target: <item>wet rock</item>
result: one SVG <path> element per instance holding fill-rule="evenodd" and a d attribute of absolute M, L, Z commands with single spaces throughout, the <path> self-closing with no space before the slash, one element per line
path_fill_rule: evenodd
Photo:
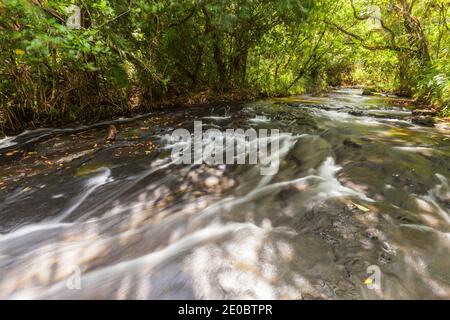
<path fill-rule="evenodd" d="M 450 119 L 448 122 L 442 121 L 436 124 L 435 126 L 438 131 L 444 134 L 450 134 Z"/>
<path fill-rule="evenodd" d="M 366 231 L 366 235 L 369 239 L 373 240 L 386 241 L 386 238 L 384 234 L 379 230 L 375 228 L 368 228 Z"/>
<path fill-rule="evenodd" d="M 418 116 L 414 116 L 412 117 L 412 121 L 414 124 L 418 124 L 418 125 L 431 127 L 435 125 L 434 124 L 435 122 L 433 117 L 429 116 L 424 116 L 420 115 Z"/>
<path fill-rule="evenodd" d="M 292 152 L 292 156 L 300 163 L 302 169 L 305 170 L 312 168 L 315 168 L 322 163 L 326 158 L 332 154 L 332 149 L 329 143 L 325 140 L 317 136 L 308 136 L 298 140 Z"/>
<path fill-rule="evenodd" d="M 324 104 L 308 103 L 302 103 L 297 102 L 293 103 L 288 103 L 286 104 L 292 107 L 299 108 L 320 109 L 325 110 L 329 110 L 333 109 L 331 107 Z"/>
<path fill-rule="evenodd" d="M 105 142 L 107 143 L 111 143 L 115 141 L 117 136 L 118 131 L 115 125 L 110 125 L 108 129 L 108 133 L 106 139 L 105 137 Z"/>
<path fill-rule="evenodd" d="M 79 167 L 76 172 L 75 175 L 77 177 L 83 177 L 90 176 L 94 175 L 98 173 L 103 169 L 107 169 L 111 165 L 103 163 L 99 163 L 97 164 L 85 164 Z"/>
<path fill-rule="evenodd" d="M 354 141 L 351 141 L 353 140 L 347 138 L 347 139 L 344 140 L 343 143 L 345 146 L 358 149 L 362 148 L 362 145 Z"/>
<path fill-rule="evenodd" d="M 74 161 L 75 160 L 83 157 L 93 153 L 95 151 L 90 149 L 91 150 L 87 150 L 79 152 L 63 157 L 56 161 L 56 164 L 60 164 Z"/>
<path fill-rule="evenodd" d="M 218 183 L 219 185 L 220 179 L 218 177 L 212 176 L 210 177 L 208 177 L 205 181 L 205 183 L 204 181 L 206 187 L 211 188 L 217 185 Z"/>
<path fill-rule="evenodd" d="M 434 110 L 426 109 L 417 109 L 412 111 L 412 122 L 419 125 L 426 126 L 434 126 L 435 122 L 434 118 L 437 114 L 438 113 Z"/>
<path fill-rule="evenodd" d="M 301 131 L 307 132 L 311 132 L 317 128 L 317 124 L 312 114 L 311 106 L 305 106 L 301 107 L 296 103 L 284 103 L 282 104 L 274 104 L 270 106 L 265 106 L 259 107 L 266 117 L 270 118 L 276 121 L 285 121 L 290 127 L 294 126 L 299 127 L 304 127 Z"/>
<path fill-rule="evenodd" d="M 437 115 L 437 112 L 435 110 L 423 109 L 415 109 L 417 110 L 413 110 L 412 113 L 413 117 L 424 116 L 426 116 L 433 117 Z"/>
<path fill-rule="evenodd" d="M 367 114 L 361 110 L 352 110 L 348 112 L 350 115 L 357 116 L 364 116 Z"/>
<path fill-rule="evenodd" d="M 374 94 L 374 92 L 373 88 L 364 88 L 362 94 L 364 96 L 369 96 Z"/>

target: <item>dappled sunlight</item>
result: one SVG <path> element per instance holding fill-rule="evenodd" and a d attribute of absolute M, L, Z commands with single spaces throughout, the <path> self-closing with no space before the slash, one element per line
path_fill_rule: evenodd
<path fill-rule="evenodd" d="M 191 299 L 318 299 L 448 298 L 448 261 L 449 203 L 448 162 L 439 160 L 448 144 L 435 132 L 436 138 L 429 138 L 424 132 L 415 132 L 412 141 L 409 134 L 415 130 L 395 122 L 387 123 L 385 119 L 365 117 L 374 121 L 352 121 L 358 118 L 343 109 L 325 113 L 309 107 L 259 102 L 236 107 L 232 114 L 228 108 L 218 108 L 213 114 L 204 108 L 193 108 L 149 123 L 145 118 L 118 124 L 115 143 L 106 144 L 97 136 L 101 129 L 85 130 L 83 134 L 58 131 L 55 137 L 46 132 L 25 151 L 20 144 L 13 146 L 17 151 L 4 159 L 5 184 L 1 194 L 0 277 L 0 298 Z M 275 175 L 260 175 L 261 164 L 179 164 L 171 159 L 171 151 L 175 146 L 168 137 L 174 129 L 170 124 L 192 129 L 193 120 L 203 118 L 206 128 L 252 128 L 279 129 L 279 155 L 269 159 L 279 167 Z M 382 289 L 370 290 L 365 282 L 368 277 L 367 268 L 376 265 L 382 272 Z M 336 107 L 344 100 L 348 103 L 367 103 L 368 99 L 342 92 L 322 99 L 323 104 L 331 99 Z M 30 170 L 24 175 L 17 174 L 19 156 L 30 162 Z M 443 147 L 438 149 L 428 146 L 431 139 Z M 80 289 L 70 289 L 76 282 L 79 275 Z M 31 134 L 31 139 L 39 138 L 39 133 Z"/>

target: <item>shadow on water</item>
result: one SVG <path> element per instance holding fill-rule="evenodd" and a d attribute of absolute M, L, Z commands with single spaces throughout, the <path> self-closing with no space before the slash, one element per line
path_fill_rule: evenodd
<path fill-rule="evenodd" d="M 450 138 L 432 128 L 422 128 L 409 123 L 409 111 L 393 107 L 390 98 L 360 96 L 358 91 L 344 89 L 320 98 L 301 97 L 236 105 L 178 110 L 116 123 L 120 133 L 114 145 L 104 143 L 105 127 L 97 125 L 91 128 L 36 131 L 2 141 L 0 176 L 0 298 L 12 298 L 205 299 L 325 299 L 450 298 L 450 222 L 448 214 L 450 210 Z M 171 142 L 167 137 L 176 127 L 193 130 L 193 120 L 202 120 L 206 128 L 280 129 L 280 169 L 275 176 L 261 176 L 259 165 L 176 165 L 171 160 Z M 369 266 L 377 266 L 381 271 L 380 289 L 368 289 Z"/>

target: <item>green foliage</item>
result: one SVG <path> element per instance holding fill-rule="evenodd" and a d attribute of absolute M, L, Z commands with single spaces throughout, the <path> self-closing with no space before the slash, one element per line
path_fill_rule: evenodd
<path fill-rule="evenodd" d="M 24 125 L 49 120 L 89 120 L 133 110 L 194 92 L 207 91 L 212 94 L 239 91 L 249 91 L 266 95 L 282 95 L 306 92 L 319 92 L 330 86 L 362 84 L 380 90 L 414 95 L 420 101 L 448 111 L 450 97 L 449 80 L 450 45 L 448 28 L 449 2 L 442 0 L 419 1 L 397 0 L 192 0 L 138 0 L 134 1 L 106 0 L 0 0 L 0 94 L 1 100 L 0 127 L 18 130 Z M 80 7 L 82 16 L 81 29 L 67 28 L 67 8 L 75 3 Z M 373 5 L 380 9 L 381 21 L 371 18 Z M 375 28 L 369 24 L 375 21 Z"/>
<path fill-rule="evenodd" d="M 448 112 L 450 105 L 450 67 L 448 63 L 441 60 L 437 60 L 436 63 L 425 72 L 423 77 L 418 84 L 418 90 L 416 96 L 421 99 L 425 99 L 425 101 L 430 101 L 433 105 L 437 107 L 441 107 Z"/>

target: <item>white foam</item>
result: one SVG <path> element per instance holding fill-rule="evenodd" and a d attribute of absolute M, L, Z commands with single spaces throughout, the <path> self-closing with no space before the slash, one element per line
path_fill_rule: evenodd
<path fill-rule="evenodd" d="M 258 123 L 267 123 L 271 121 L 271 119 L 265 116 L 262 116 L 259 115 L 255 116 L 255 118 L 252 118 L 248 120 L 249 122 Z"/>
<path fill-rule="evenodd" d="M 69 216 L 89 197 L 96 189 L 105 184 L 112 181 L 111 174 L 111 170 L 108 168 L 100 168 L 99 171 L 101 173 L 91 178 L 87 181 L 86 186 L 89 188 L 79 196 L 74 201 L 70 207 L 65 210 L 60 214 L 58 216 L 54 221 L 59 223 Z"/>
<path fill-rule="evenodd" d="M 81 281 L 82 285 L 81 289 L 72 291 L 68 289 L 66 281 L 62 281 L 44 290 L 37 288 L 26 289 L 13 295 L 11 299 L 41 299 L 61 297 L 61 294 L 88 297 L 94 297 L 100 286 L 104 285 L 108 286 L 123 278 L 125 274 L 133 274 L 135 277 L 139 275 L 147 276 L 152 273 L 150 271 L 161 265 L 169 262 L 181 254 L 187 252 L 200 245 L 221 239 L 225 236 L 243 229 L 259 229 L 255 226 L 248 223 L 234 223 L 226 225 L 212 225 L 208 227 L 189 235 L 166 247 L 161 250 L 147 254 L 138 258 L 122 262 L 93 271 L 82 276 Z"/>
<path fill-rule="evenodd" d="M 18 143 L 14 142 L 14 141 L 16 137 L 9 137 L 5 136 L 4 138 L 0 139 L 0 149 L 1 149 L 16 145 Z"/>
<path fill-rule="evenodd" d="M 421 147 L 400 146 L 397 146 L 393 148 L 395 149 L 400 150 L 407 152 L 418 153 L 428 152 L 429 153 L 435 152 L 433 148 Z"/>
<path fill-rule="evenodd" d="M 201 118 L 207 120 L 212 120 L 219 121 L 226 120 L 232 118 L 229 116 L 209 116 Z"/>
<path fill-rule="evenodd" d="M 25 236 L 35 232 L 41 232 L 53 229 L 61 228 L 62 227 L 72 225 L 68 223 L 40 223 L 38 224 L 27 225 L 4 235 L 0 235 L 0 243 L 6 241 L 17 238 Z"/>

